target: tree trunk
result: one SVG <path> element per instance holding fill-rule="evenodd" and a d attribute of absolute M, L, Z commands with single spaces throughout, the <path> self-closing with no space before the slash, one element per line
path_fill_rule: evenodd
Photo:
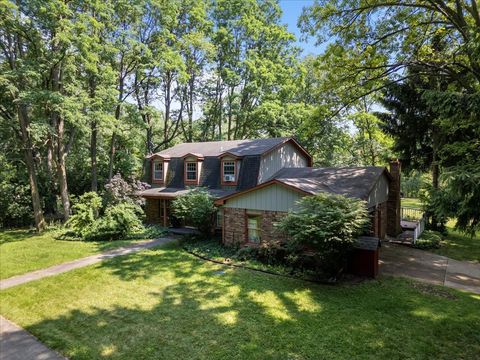
<path fill-rule="evenodd" d="M 193 140 L 193 113 L 194 93 L 195 79 L 193 73 L 189 81 L 189 92 L 188 113 L 188 131 L 187 142 L 192 142 Z"/>
<path fill-rule="evenodd" d="M 171 74 L 169 73 L 165 76 L 167 76 L 165 84 L 165 112 L 164 119 L 163 140 L 164 143 L 167 147 L 168 137 L 168 130 L 170 118 L 171 102 L 171 81 L 172 83 Z"/>
<path fill-rule="evenodd" d="M 109 172 L 108 179 L 109 181 L 112 179 L 113 175 L 113 168 L 114 160 L 116 149 L 116 135 L 115 131 L 113 131 L 110 143 L 109 158 Z"/>
<path fill-rule="evenodd" d="M 28 173 L 34 214 L 35 226 L 38 232 L 44 230 L 46 224 L 44 220 L 37 180 L 37 176 L 35 166 L 31 140 L 28 128 L 29 125 L 27 111 L 24 105 L 18 105 L 17 108 L 18 116 L 20 124 L 22 140 L 24 148 L 25 159 Z"/>
<path fill-rule="evenodd" d="M 65 149 L 64 140 L 64 128 L 65 124 L 62 116 L 59 116 L 56 121 L 57 125 L 57 143 L 57 176 L 59 184 L 60 195 L 62 202 L 64 213 L 64 217 L 65 221 L 69 219 L 70 213 L 70 204 L 68 190 L 66 170 L 66 158 L 67 154 Z"/>
<path fill-rule="evenodd" d="M 92 120 L 91 125 L 91 137 L 90 146 L 91 168 L 91 190 L 95 192 L 97 192 L 98 188 L 97 169 L 97 135 L 98 131 L 97 126 L 97 122 Z"/>
<path fill-rule="evenodd" d="M 56 182 L 55 180 L 56 176 L 54 160 L 54 152 L 52 135 L 49 133 L 47 143 L 47 157 L 46 161 L 47 173 L 50 179 L 48 187 L 47 199 L 45 203 L 45 212 L 48 214 L 56 214 L 58 210 L 56 204 Z"/>

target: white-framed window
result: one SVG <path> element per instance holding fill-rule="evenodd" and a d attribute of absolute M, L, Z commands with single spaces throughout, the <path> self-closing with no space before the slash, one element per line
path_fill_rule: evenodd
<path fill-rule="evenodd" d="M 223 178 L 224 182 L 235 182 L 236 169 L 235 168 L 235 161 L 224 161 L 223 164 Z"/>
<path fill-rule="evenodd" d="M 189 181 L 196 181 L 197 179 L 197 163 L 195 162 L 187 162 L 186 165 L 186 180 Z"/>
<path fill-rule="evenodd" d="M 257 215 L 248 215 L 247 222 L 247 231 L 248 241 L 254 243 L 260 243 L 261 239 L 260 232 L 260 225 L 261 217 Z"/>
<path fill-rule="evenodd" d="M 163 180 L 164 168 L 164 166 L 163 162 L 156 161 L 155 163 L 154 161 L 154 180 Z"/>

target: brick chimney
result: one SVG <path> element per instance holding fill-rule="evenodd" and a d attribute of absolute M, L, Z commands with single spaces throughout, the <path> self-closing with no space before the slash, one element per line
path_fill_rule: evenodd
<path fill-rule="evenodd" d="M 387 204 L 387 235 L 393 237 L 397 237 L 402 231 L 400 221 L 400 177 L 401 165 L 399 160 L 390 161 L 390 173 L 392 177 L 389 187 L 389 192 Z"/>

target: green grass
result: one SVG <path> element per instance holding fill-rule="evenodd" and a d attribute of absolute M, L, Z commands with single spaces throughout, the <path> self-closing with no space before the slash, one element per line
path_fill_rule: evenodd
<path fill-rule="evenodd" d="M 480 262 L 480 235 L 478 234 L 473 238 L 454 229 L 455 222 L 454 218 L 446 224 L 448 233 L 441 243 L 441 247 L 439 249 L 427 250 L 442 255 L 458 260 L 464 260 Z M 412 198 L 402 198 L 401 201 L 402 206 L 422 209 L 422 203 L 420 199 Z"/>
<path fill-rule="evenodd" d="M 441 248 L 432 250 L 432 251 L 438 254 L 443 255 L 458 260 L 464 260 L 480 262 L 480 235 L 478 234 L 473 238 L 458 231 L 454 230 L 455 220 L 450 220 L 447 224 L 448 235 L 441 241 Z"/>
<path fill-rule="evenodd" d="M 421 209 L 422 209 L 422 203 L 420 199 L 416 198 L 402 198 L 401 201 L 401 206 L 406 207 Z"/>
<path fill-rule="evenodd" d="M 251 271 L 226 267 L 201 260 L 173 246 L 106 260 L 102 263 L 5 290 L 0 293 L 0 313 L 30 331 L 48 346 L 57 350 L 72 359 L 357 359 L 475 359 L 480 353 L 480 296 L 419 284 L 404 279 L 388 278 L 351 285 L 333 286 L 319 285 Z"/>
<path fill-rule="evenodd" d="M 110 242 L 92 242 L 61 240 L 55 239 L 59 235 L 59 231 L 47 231 L 41 234 L 27 230 L 9 230 L 0 232 L 0 279 L 4 279 L 9 277 L 44 268 L 61 263 L 118 247 L 132 243 L 132 240 L 126 240 Z"/>

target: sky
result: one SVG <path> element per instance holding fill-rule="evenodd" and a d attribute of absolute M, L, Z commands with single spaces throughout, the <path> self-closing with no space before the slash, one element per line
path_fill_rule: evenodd
<path fill-rule="evenodd" d="M 303 51 L 302 55 L 305 56 L 311 54 L 317 55 L 322 53 L 325 48 L 324 45 L 315 46 L 315 40 L 311 38 L 306 42 L 300 41 L 301 34 L 300 30 L 297 26 L 297 22 L 302 12 L 303 8 L 312 4 L 313 4 L 313 0 L 280 0 L 279 2 L 281 7 L 283 11 L 282 19 L 282 23 L 289 25 L 287 29 L 297 37 L 297 44 Z"/>

